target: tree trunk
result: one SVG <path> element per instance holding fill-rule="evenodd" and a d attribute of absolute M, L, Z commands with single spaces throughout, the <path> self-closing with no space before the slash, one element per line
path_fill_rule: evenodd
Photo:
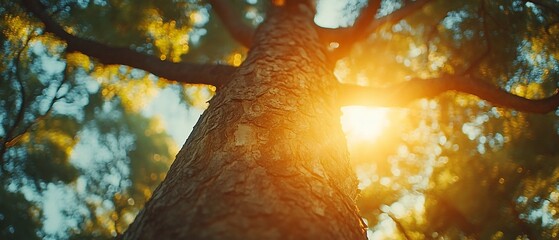
<path fill-rule="evenodd" d="M 124 239 L 366 239 L 365 229 L 354 203 L 357 193 L 357 180 L 350 166 L 345 139 L 339 122 L 340 112 L 336 99 L 337 82 L 326 60 L 324 47 L 319 44 L 313 21 L 314 12 L 306 5 L 275 7 L 257 30 L 253 46 L 246 60 L 233 75 L 227 85 L 220 89 L 202 116 L 174 162 L 167 176 L 125 234 Z"/>

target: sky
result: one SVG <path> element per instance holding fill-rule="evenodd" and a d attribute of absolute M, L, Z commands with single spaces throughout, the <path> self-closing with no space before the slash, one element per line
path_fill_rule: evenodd
<path fill-rule="evenodd" d="M 185 141 L 199 117 L 203 113 L 203 109 L 193 107 L 187 108 L 181 103 L 179 98 L 174 91 L 168 88 L 158 93 L 142 112 L 146 117 L 160 117 L 167 132 L 172 138 L 179 148 L 183 145 Z M 44 206 L 46 219 L 44 223 L 44 227 L 47 233 L 54 233 L 60 230 L 63 222 L 60 203 L 69 201 L 65 195 L 65 190 L 53 184 L 49 184 L 45 196 Z M 96 155 L 90 151 L 96 151 L 91 145 L 92 141 L 88 141 L 87 136 L 82 136 L 81 142 L 75 149 L 72 155 L 72 161 L 75 162 L 79 160 L 83 163 L 87 159 L 91 160 L 91 156 Z"/>
<path fill-rule="evenodd" d="M 185 108 L 184 104 L 181 104 L 178 95 L 168 88 L 159 92 L 157 96 L 153 100 L 142 112 L 146 116 L 158 116 L 162 118 L 165 128 L 179 147 L 181 147 L 192 130 L 197 120 L 203 112 L 203 109 L 197 108 L 198 107 Z"/>

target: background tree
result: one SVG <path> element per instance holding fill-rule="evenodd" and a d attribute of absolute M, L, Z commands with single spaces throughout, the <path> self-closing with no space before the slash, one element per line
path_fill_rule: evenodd
<path fill-rule="evenodd" d="M 96 66 L 85 57 L 74 54 L 66 54 L 61 42 L 45 34 L 24 15 L 19 3 L 2 1 L 2 52 L 6 53 L 2 60 L 1 102 L 2 122 L 0 147 L 2 198 L 0 210 L 1 239 L 84 238 L 112 238 L 128 226 L 154 188 L 163 178 L 174 153 L 174 144 L 155 119 L 149 119 L 139 112 L 146 99 L 137 99 L 131 94 L 141 94 L 148 98 L 153 81 L 143 76 L 127 77 L 131 72 L 118 73 L 120 69 Z M 63 200 L 68 203 L 64 208 L 65 220 L 57 221 L 62 227 L 53 226 L 56 232 L 46 230 L 48 223 L 45 208 L 63 207 L 58 203 L 52 206 L 45 201 L 51 191 L 64 194 Z M 74 3 L 60 3 L 56 8 L 75 7 Z M 85 79 L 91 75 L 95 80 Z"/>
<path fill-rule="evenodd" d="M 559 199 L 557 180 L 558 133 L 557 118 L 557 71 L 559 3 L 552 1 L 428 1 L 347 1 L 337 11 L 348 17 L 330 28 L 314 25 L 314 1 L 119 1 L 21 1 L 1 1 L 2 27 L 1 99 L 2 121 L 0 155 L 1 176 L 0 233 L 2 238 L 109 238 L 121 235 L 163 178 L 176 149 L 156 121 L 141 111 L 159 88 L 170 88 L 183 98 L 185 106 L 201 104 L 203 95 L 217 94 L 172 166 L 168 176 L 127 233 L 127 237 L 174 237 L 283 238 L 287 236 L 354 239 L 358 237 L 419 239 L 442 238 L 508 239 L 512 238 L 553 239 L 557 234 L 556 210 Z M 384 107 L 376 116 L 391 120 L 376 124 L 385 129 L 377 138 L 363 142 L 347 131 L 352 166 L 347 161 L 346 143 L 339 127 L 339 107 L 349 105 Z M 45 218 L 44 193 L 56 186 L 70 202 L 82 203 L 66 210 L 65 230 L 50 234 L 40 227 Z M 319 1 L 317 23 L 334 2 Z M 352 169 L 356 169 L 361 192 L 354 207 L 357 185 Z M 369 226 L 365 234 L 359 213 Z"/>

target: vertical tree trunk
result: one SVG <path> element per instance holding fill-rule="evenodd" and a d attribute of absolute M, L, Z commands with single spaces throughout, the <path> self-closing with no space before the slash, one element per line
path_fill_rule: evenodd
<path fill-rule="evenodd" d="M 233 76 L 231 81 L 216 94 L 174 162 L 165 180 L 155 191 L 151 199 L 125 234 L 126 239 L 366 239 L 364 227 L 354 203 L 357 192 L 357 181 L 349 163 L 346 144 L 339 121 L 340 111 L 336 103 L 335 89 L 337 82 L 326 62 L 324 48 L 318 44 L 318 38 L 312 23 L 314 13 L 308 6 L 301 5 L 278 8 L 272 11 L 256 33 L 254 45 L 247 59 Z"/>

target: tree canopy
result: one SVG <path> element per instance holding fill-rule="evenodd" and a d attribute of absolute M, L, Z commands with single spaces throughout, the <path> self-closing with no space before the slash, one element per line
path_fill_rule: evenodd
<path fill-rule="evenodd" d="M 558 211 L 559 205 L 559 61 L 559 2 L 554 0 L 479 0 L 457 1 L 429 0 L 363 0 L 331 1 L 317 1 L 317 31 L 329 51 L 329 59 L 340 82 L 339 97 L 341 106 L 363 106 L 367 108 L 345 107 L 342 119 L 349 145 L 351 161 L 360 181 L 359 208 L 371 239 L 555 239 L 559 233 Z M 122 234 L 164 177 L 178 149 L 169 132 L 165 126 L 171 120 L 148 114 L 145 109 L 159 94 L 175 95 L 185 109 L 206 107 L 206 101 L 228 81 L 227 77 L 242 63 L 254 41 L 251 37 L 255 29 L 266 17 L 266 10 L 283 1 L 233 0 L 184 1 L 44 0 L 0 0 L 0 46 L 3 57 L 0 63 L 0 239 L 109 239 Z M 364 128 L 371 125 L 378 130 L 374 137 L 360 135 Z M 60 215 L 56 226 L 50 226 L 53 215 Z M 48 200 L 54 196 L 59 202 L 55 204 Z"/>

